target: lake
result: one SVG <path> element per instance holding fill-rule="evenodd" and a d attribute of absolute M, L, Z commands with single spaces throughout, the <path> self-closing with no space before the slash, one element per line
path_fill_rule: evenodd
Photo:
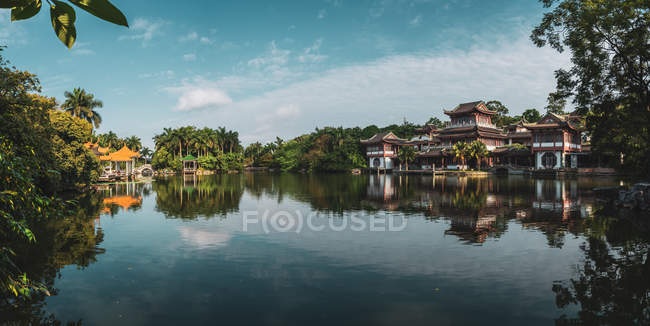
<path fill-rule="evenodd" d="M 649 233 L 639 223 L 644 217 L 629 217 L 599 203 L 590 191 L 593 187 L 619 185 L 622 181 L 612 178 L 581 178 L 561 180 L 539 180 L 521 176 L 499 177 L 466 177 L 374 175 L 246 174 L 162 178 L 146 182 L 103 185 L 94 193 L 78 197 L 80 209 L 67 219 L 46 221 L 35 229 L 39 242 L 22 258 L 28 274 L 54 288 L 50 297 L 37 297 L 16 307 L 1 306 L 5 322 L 78 322 L 84 325 L 264 324 L 269 325 L 456 325 L 477 324 L 519 325 L 644 323 L 649 321 L 650 265 L 647 258 Z"/>

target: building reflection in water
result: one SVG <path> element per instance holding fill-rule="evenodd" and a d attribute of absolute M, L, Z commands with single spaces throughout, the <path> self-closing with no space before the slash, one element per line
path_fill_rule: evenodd
<path fill-rule="evenodd" d="M 514 178 L 471 177 L 413 176 L 388 175 L 368 175 L 367 200 L 373 208 L 391 211 L 399 210 L 408 213 L 423 213 L 428 219 L 449 221 L 450 227 L 444 234 L 457 236 L 465 243 L 484 243 L 490 236 L 498 237 L 507 230 L 507 222 L 511 220 L 518 221 L 522 226 L 555 232 L 562 231 L 570 227 L 574 220 L 589 217 L 593 209 L 593 199 L 584 197 L 584 193 L 579 191 L 577 179 L 559 180 L 541 180 L 524 177 Z"/>
<path fill-rule="evenodd" d="M 107 185 L 98 188 L 99 192 L 103 195 L 103 208 L 99 213 L 112 216 L 118 213 L 119 211 L 126 212 L 130 210 L 137 210 L 142 207 L 143 193 L 149 194 L 152 185 L 143 183 L 129 182 L 122 183 Z"/>

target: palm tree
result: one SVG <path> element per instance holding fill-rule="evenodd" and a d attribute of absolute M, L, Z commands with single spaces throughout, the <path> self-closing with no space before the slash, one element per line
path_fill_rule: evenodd
<path fill-rule="evenodd" d="M 95 99 L 93 94 L 87 93 L 84 89 L 76 88 L 71 92 L 65 91 L 64 95 L 66 99 L 62 106 L 63 110 L 73 116 L 78 117 L 87 121 L 94 125 L 95 128 L 98 128 L 102 121 L 101 115 L 94 109 L 103 107 L 102 101 Z"/>
<path fill-rule="evenodd" d="M 134 135 L 125 139 L 124 141 L 127 147 L 133 151 L 138 151 L 142 148 L 141 139 L 138 137 Z"/>
<path fill-rule="evenodd" d="M 140 149 L 140 153 L 145 162 L 150 158 L 153 153 L 150 149 L 146 147 L 142 147 L 142 149 Z"/>
<path fill-rule="evenodd" d="M 414 161 L 416 156 L 416 152 L 414 148 L 411 146 L 403 146 L 399 148 L 398 157 L 400 161 L 400 162 L 404 162 L 406 165 L 406 170 L 408 170 L 408 164 L 410 161 Z"/>
<path fill-rule="evenodd" d="M 460 159 L 463 170 L 465 167 L 465 159 L 468 155 L 469 149 L 469 147 L 467 143 L 463 141 L 457 143 L 452 147 L 455 157 Z"/>
<path fill-rule="evenodd" d="M 110 131 L 108 133 L 99 135 L 99 142 L 101 146 L 111 148 L 116 148 L 119 143 L 120 143 L 120 139 L 118 137 L 114 132 Z"/>
<path fill-rule="evenodd" d="M 471 143 L 468 145 L 469 156 L 475 158 L 477 161 L 477 167 L 479 171 L 481 167 L 481 158 L 486 157 L 489 153 L 487 149 L 487 147 L 484 143 L 477 140 L 476 140 Z"/>

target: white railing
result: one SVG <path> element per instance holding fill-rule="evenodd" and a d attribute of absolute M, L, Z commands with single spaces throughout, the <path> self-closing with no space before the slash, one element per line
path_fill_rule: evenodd
<path fill-rule="evenodd" d="M 394 155 L 394 151 L 369 151 L 368 150 L 367 155 Z"/>

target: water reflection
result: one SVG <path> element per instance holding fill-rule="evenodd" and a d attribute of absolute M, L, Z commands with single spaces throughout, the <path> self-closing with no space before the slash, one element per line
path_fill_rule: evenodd
<path fill-rule="evenodd" d="M 156 193 L 156 209 L 170 218 L 195 219 L 201 217 L 225 216 L 226 213 L 238 211 L 240 202 L 244 189 L 244 183 L 239 175 L 220 175 L 216 176 L 197 176 L 164 178 L 156 180 L 153 184 L 153 189 Z"/>
<path fill-rule="evenodd" d="M 158 287 L 192 294 L 175 297 L 168 307 L 189 305 L 205 314 L 252 309 L 261 315 L 281 300 L 314 304 L 301 318 L 316 312 L 323 303 L 355 297 L 369 303 L 363 315 L 351 310 L 340 310 L 339 317 L 355 314 L 355 321 L 368 323 L 373 306 L 385 308 L 384 317 L 399 321 L 404 311 L 415 311 L 430 323 L 443 316 L 449 320 L 473 321 L 453 307 L 465 306 L 489 310 L 489 303 L 468 301 L 467 297 L 451 294 L 439 303 L 430 291 L 439 286 L 450 292 L 476 291 L 475 295 L 494 298 L 494 302 L 536 302 L 553 297 L 559 311 L 556 323 L 614 324 L 647 323 L 650 274 L 648 258 L 648 226 L 602 207 L 591 194 L 591 188 L 619 183 L 613 179 L 590 179 L 540 180 L 523 177 L 465 177 L 374 175 L 307 175 L 241 174 L 161 178 L 149 183 L 127 183 L 107 186 L 79 198 L 82 208 L 66 219 L 48 221 L 38 226 L 39 244 L 23 248 L 27 273 L 56 290 L 55 278 L 62 268 L 70 265 L 83 269 L 115 252 L 141 264 L 142 277 L 124 276 L 124 280 L 139 282 L 147 300 L 129 292 L 128 286 L 113 290 L 146 308 L 155 304 Z M 244 234 L 240 228 L 244 209 L 300 210 L 318 212 L 319 218 L 334 219 L 353 212 L 368 219 L 381 214 L 403 214 L 414 225 L 403 233 L 375 235 L 366 233 Z M 5 302 L 0 313 L 14 321 L 54 322 L 42 296 L 15 307 Z M 571 278 L 552 279 L 537 267 L 515 266 L 521 261 L 534 262 L 539 250 L 556 271 L 578 266 Z M 115 221 L 112 231 L 119 234 L 141 228 L 157 235 L 141 240 L 138 233 L 124 234 L 123 243 L 103 249 L 104 233 L 99 216 L 105 224 Z M 513 282 L 528 290 L 536 282 L 543 282 L 537 293 L 520 293 L 509 288 Z M 539 307 L 520 306 L 519 315 L 533 315 Z M 523 245 L 526 249 L 501 247 L 504 243 Z M 581 242 L 580 261 L 571 260 Z M 514 267 L 520 273 L 506 274 L 507 266 Z M 211 300 L 212 305 L 200 311 L 201 303 Z M 193 279 L 200 279 L 200 287 L 191 288 Z M 250 312 L 248 321 L 263 321 Z M 383 298 L 401 305 L 388 305 Z M 202 315 L 203 322 L 214 319 Z M 146 286 L 157 280 L 159 286 Z M 107 267 L 112 275 L 120 273 Z"/>
<path fill-rule="evenodd" d="M 106 249 L 99 247 L 104 238 L 104 233 L 97 221 L 100 211 L 103 207 L 102 195 L 97 193 L 90 193 L 76 198 L 79 205 L 70 215 L 64 218 L 54 218 L 36 223 L 32 229 L 38 240 L 35 244 L 28 244 L 21 242 L 13 246 L 16 250 L 17 256 L 16 263 L 32 279 L 46 285 L 52 295 L 57 295 L 59 291 L 56 286 L 55 281 L 59 275 L 59 271 L 66 266 L 72 265 L 81 270 L 96 262 Z M 21 300 L 6 298 L 0 301 L 0 314 L 2 321 L 8 324 L 28 325 L 55 324 L 59 323 L 54 315 L 48 312 L 44 302 L 47 297 L 43 294 L 36 294 L 29 299 Z M 73 322 L 74 325 L 82 322 Z"/>

